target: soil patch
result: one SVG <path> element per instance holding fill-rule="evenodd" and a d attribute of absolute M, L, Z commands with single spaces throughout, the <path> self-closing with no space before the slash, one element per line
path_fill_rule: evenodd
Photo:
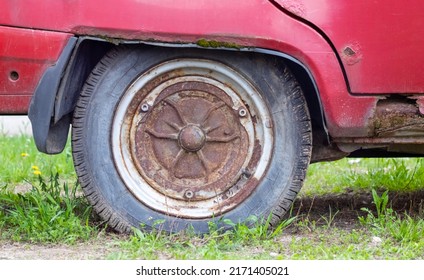
<path fill-rule="evenodd" d="M 376 214 L 376 209 L 370 192 L 360 192 L 349 191 L 339 194 L 332 194 L 310 197 L 300 197 L 296 199 L 293 205 L 292 214 L 302 218 L 306 218 L 320 222 L 327 222 L 324 218 L 328 219 L 331 215 L 334 215 L 334 225 L 343 227 L 347 226 L 349 227 L 358 222 L 358 216 L 367 215 L 361 208 L 367 208 Z M 424 190 L 406 193 L 396 192 L 389 193 L 389 207 L 401 215 L 406 213 L 411 216 L 422 216 L 424 211 Z"/>

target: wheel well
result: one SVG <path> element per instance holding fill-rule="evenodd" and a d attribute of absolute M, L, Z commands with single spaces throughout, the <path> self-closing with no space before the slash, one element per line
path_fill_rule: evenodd
<path fill-rule="evenodd" d="M 328 161 L 340 159 L 347 156 L 349 153 L 342 152 L 336 145 L 331 142 L 326 126 L 324 114 L 320 98 L 318 89 L 314 82 L 312 74 L 299 62 L 291 60 L 292 59 L 283 58 L 285 63 L 292 72 L 300 85 L 304 94 L 310 114 L 312 129 L 313 141 L 313 145 L 311 159 L 311 163 L 323 161 Z"/>
<path fill-rule="evenodd" d="M 85 82 L 91 72 L 100 59 L 111 49 L 113 45 L 107 42 L 93 39 L 71 37 L 58 60 L 56 64 L 46 70 L 37 87 L 33 95 L 30 106 L 28 115 L 32 123 L 34 140 L 39 151 L 49 154 L 53 154 L 60 153 L 65 147 L 73 112 L 80 93 Z"/>
<path fill-rule="evenodd" d="M 67 114 L 72 112 L 80 91 L 89 75 L 99 61 L 114 45 L 110 42 L 98 40 L 94 38 L 82 38 L 77 45 L 75 53 L 71 60 L 63 79 L 64 83 L 62 83 L 58 93 L 58 99 L 60 103 L 55 105 L 55 122 Z M 325 143 L 329 143 L 318 90 L 314 83 L 312 76 L 300 62 L 282 57 L 278 58 L 288 66 L 296 78 L 302 89 L 306 99 L 312 123 L 314 133 L 320 133 L 324 135 L 319 137 L 314 137 L 314 139 L 320 139 Z M 277 53 L 276 54 L 267 54 L 276 57 Z"/>
<path fill-rule="evenodd" d="M 290 60 L 286 60 L 285 63 L 290 69 L 296 78 L 301 87 L 308 106 L 309 111 L 311 119 L 313 133 L 314 147 L 316 143 L 318 145 L 329 144 L 329 140 L 324 118 L 321 102 L 319 98 L 319 93 L 317 88 L 310 73 L 307 72 L 304 67 Z"/>
<path fill-rule="evenodd" d="M 113 43 L 95 38 L 86 37 L 79 38 L 73 55 L 65 72 L 56 99 L 54 117 L 54 123 L 58 122 L 65 117 L 69 118 L 72 114 L 78 98 L 84 84 L 90 74 L 96 65 L 107 52 L 115 46 Z M 313 137 L 313 145 L 314 147 L 313 154 L 317 152 L 317 147 L 326 147 L 330 144 L 318 90 L 315 84 L 311 73 L 297 60 L 284 54 L 258 49 L 250 49 L 245 52 L 255 52 L 266 57 L 276 57 L 290 69 L 300 85 L 305 97 L 311 118 Z M 190 45 L 186 47 L 198 47 L 200 46 Z M 236 51 L 233 48 L 226 51 Z M 122 42 L 123 45 L 129 42 Z M 167 45 L 163 43 L 162 47 Z"/>
<path fill-rule="evenodd" d="M 55 105 L 54 120 L 55 123 L 64 117 L 72 113 L 83 86 L 88 77 L 96 65 L 101 59 L 114 45 L 105 41 L 96 40 L 92 38 L 89 39 L 80 37 L 76 46 L 67 68 L 63 76 L 61 84 L 58 91 Z"/>

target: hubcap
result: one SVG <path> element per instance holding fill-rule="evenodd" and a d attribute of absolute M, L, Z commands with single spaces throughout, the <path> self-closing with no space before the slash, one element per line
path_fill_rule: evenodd
<path fill-rule="evenodd" d="M 197 219 L 215 216 L 229 211 L 245 200 L 256 187 L 266 171 L 272 148 L 273 138 L 268 109 L 259 94 L 252 85 L 235 71 L 219 63 L 203 60 L 181 59 L 167 62 L 157 66 L 139 77 L 128 89 L 121 99 L 114 117 L 112 141 L 114 158 L 120 175 L 133 195 L 148 207 L 173 216 Z"/>

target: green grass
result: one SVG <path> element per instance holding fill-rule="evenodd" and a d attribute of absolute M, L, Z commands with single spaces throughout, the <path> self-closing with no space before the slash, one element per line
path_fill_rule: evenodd
<path fill-rule="evenodd" d="M 422 240 L 415 242 L 400 242 L 388 237 L 381 237 L 375 236 L 366 228 L 350 230 L 345 230 L 337 228 L 329 230 L 318 229 L 312 233 L 299 238 L 292 242 L 286 252 L 288 258 L 293 259 L 326 259 L 330 260 L 337 259 L 354 259 L 358 260 L 379 259 L 424 259 L 424 241 Z"/>
<path fill-rule="evenodd" d="M 73 243 L 83 240 L 88 240 L 96 230 L 88 221 L 91 214 L 91 208 L 80 192 L 73 166 L 69 144 L 61 155 L 46 155 L 38 152 L 32 139 L 26 136 L 0 137 L 0 238 L 7 240 L 52 243 Z"/>
<path fill-rule="evenodd" d="M 284 231 L 274 236 L 260 237 L 247 234 L 243 229 L 237 228 L 231 232 L 221 233 L 214 231 L 210 234 L 200 237 L 188 234 L 169 234 L 162 232 L 143 233 L 138 231 L 127 240 L 120 242 L 120 252 L 109 254 L 108 259 L 241 259 L 347 259 L 424 259 L 424 243 L 421 222 L 412 219 L 403 221 L 399 219 L 399 223 L 405 224 L 405 228 L 415 227 L 413 239 L 407 239 L 412 234 L 406 230 L 398 231 L 399 236 L 389 233 L 375 232 L 371 226 L 366 226 L 352 229 L 317 227 L 312 230 L 300 222 L 293 224 L 289 231 Z"/>
<path fill-rule="evenodd" d="M 348 230 L 339 228 L 311 227 L 307 226 L 305 222 L 298 224 L 300 228 L 304 228 L 313 233 L 301 238 L 290 246 L 292 252 L 291 259 L 424 259 L 424 221 L 422 216 L 412 217 L 404 213 L 396 213 L 393 209 L 389 207 L 389 198 L 387 190 L 380 197 L 375 190 L 372 190 L 373 202 L 375 206 L 375 211 L 365 208 L 361 209 L 367 214 L 364 216 L 359 216 L 358 219 L 363 227 L 360 227 Z"/>
<path fill-rule="evenodd" d="M 375 190 L 372 190 L 373 200 L 376 210 L 376 215 L 369 208 L 362 208 L 368 214 L 364 217 L 359 217 L 359 221 L 363 224 L 369 226 L 370 230 L 376 235 L 386 237 L 402 243 L 418 242 L 422 240 L 424 241 L 424 221 L 422 217 L 414 218 L 405 213 L 397 214 L 392 208 L 388 207 L 389 200 L 388 191 L 385 191 L 380 197 Z"/>
<path fill-rule="evenodd" d="M 395 159 L 391 158 L 385 159 L 380 158 L 358 159 L 346 158 L 338 161 L 318 163 L 310 165 L 305 183 L 300 195 L 321 195 L 331 193 L 342 193 L 348 191 L 364 191 L 368 192 L 372 189 L 387 190 L 399 192 L 407 192 L 419 190 L 424 188 L 424 160 L 420 158 L 401 158 Z"/>
<path fill-rule="evenodd" d="M 72 155 L 70 145 L 67 145 L 64 151 L 58 155 L 48 155 L 38 152 L 32 138 L 25 136 L 4 137 L 0 135 L 0 186 L 9 184 L 14 185 L 28 183 L 37 182 L 39 174 L 48 176 L 51 174 L 60 174 L 60 178 L 63 180 L 75 181 L 76 176 L 74 170 L 72 160 Z"/>
<path fill-rule="evenodd" d="M 23 193 L 16 193 L 4 186 L 0 191 L 0 236 L 4 239 L 10 239 L 16 241 L 24 241 L 50 243 L 64 243 L 71 244 L 83 240 L 88 240 L 92 235 L 96 229 L 88 223 L 91 212 L 91 208 L 83 197 L 77 195 L 77 186 L 70 189 L 66 183 L 60 184 L 57 173 L 55 176 L 51 176 L 48 180 L 39 176 L 39 183 L 28 191 Z"/>
<path fill-rule="evenodd" d="M 104 239 L 118 249 L 104 257 L 110 259 L 424 259 L 424 225 L 422 214 L 413 215 L 396 212 L 392 209 L 388 194 L 423 190 L 424 165 L 422 159 L 345 159 L 335 162 L 314 164 L 310 166 L 304 188 L 300 193 L 300 197 L 353 192 L 364 193 L 373 198 L 373 204 L 357 212 L 357 219 L 347 226 L 340 226 L 336 220 L 343 216 L 343 211 L 329 209 L 326 213 L 321 213 L 319 220 L 306 216 L 293 217 L 284 221 L 277 229 L 271 230 L 265 225 L 258 223 L 253 227 L 248 227 L 244 224 L 231 224 L 235 230 L 223 232 L 214 223 L 210 224 L 211 233 L 203 236 L 198 236 L 189 231 L 176 234 L 171 234 L 160 231 L 147 232 L 140 230 L 135 230 L 133 235 L 114 238 L 115 234 L 100 227 L 91 212 L 91 208 L 81 194 L 73 167 L 69 144 L 62 154 L 51 156 L 38 153 L 32 140 L 23 136 L 15 137 L 0 137 L 0 241 L 46 244 L 62 244 L 89 243 L 96 238 L 109 237 Z"/>

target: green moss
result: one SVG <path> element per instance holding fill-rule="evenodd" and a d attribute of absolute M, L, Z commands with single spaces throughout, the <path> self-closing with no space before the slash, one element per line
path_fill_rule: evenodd
<path fill-rule="evenodd" d="M 243 47 L 234 43 L 224 42 L 223 42 L 212 40 L 201 39 L 196 42 L 196 43 L 198 46 L 206 48 L 228 48 L 239 49 Z"/>

